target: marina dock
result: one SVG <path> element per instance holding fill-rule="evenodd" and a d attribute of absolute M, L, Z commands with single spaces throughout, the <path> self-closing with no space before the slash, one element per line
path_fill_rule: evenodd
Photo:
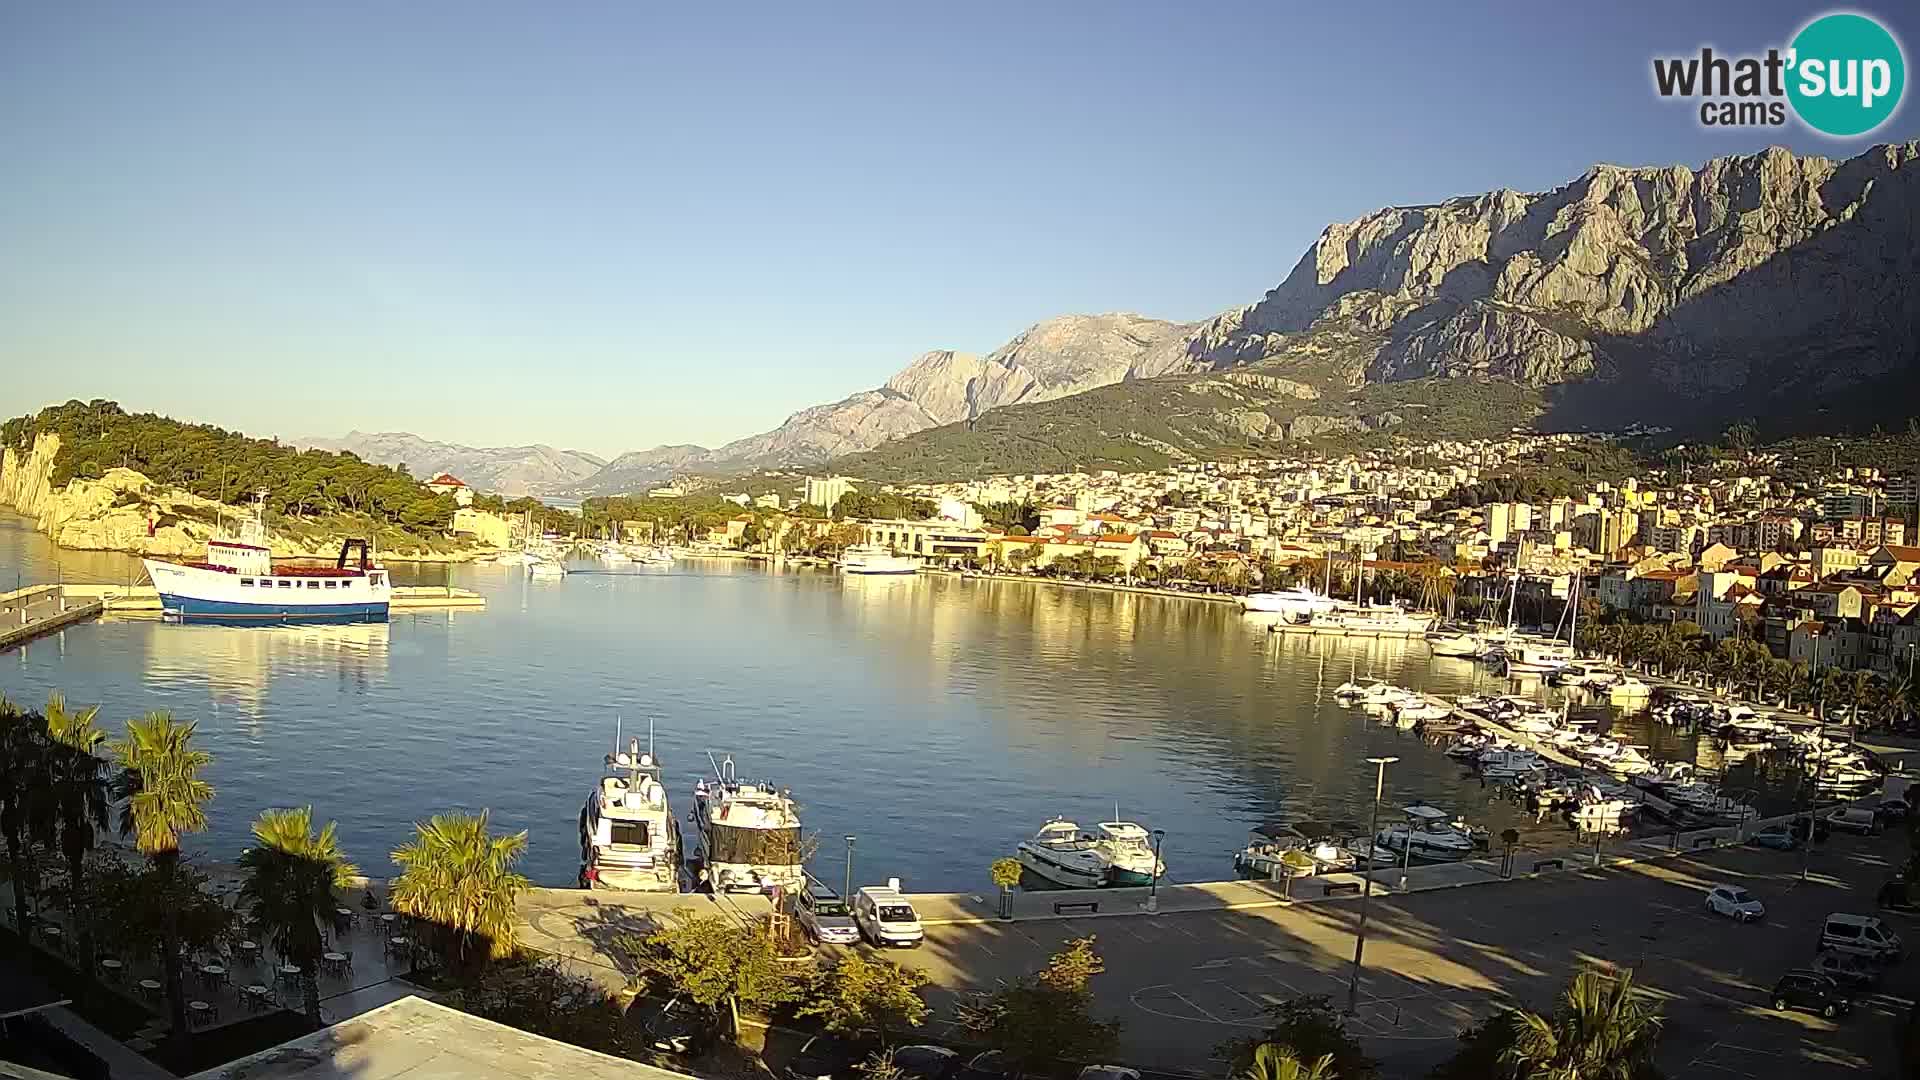
<path fill-rule="evenodd" d="M 1270 633 L 1296 635 L 1395 640 L 1424 640 L 1428 633 L 1424 630 L 1397 630 L 1354 628 L 1333 626 L 1276 622 L 1268 628 Z"/>
<path fill-rule="evenodd" d="M 74 624 L 97 617 L 107 609 L 101 598 L 76 593 L 68 587 L 60 585 L 37 585 L 14 590 L 0 595 L 0 652 Z"/>
<path fill-rule="evenodd" d="M 1432 694 L 1422 694 L 1424 698 L 1431 704 L 1448 710 L 1455 719 L 1483 730 L 1491 732 L 1511 742 L 1522 746 L 1559 765 L 1586 770 L 1585 765 L 1563 751 L 1483 716 L 1464 710 L 1454 703 Z"/>

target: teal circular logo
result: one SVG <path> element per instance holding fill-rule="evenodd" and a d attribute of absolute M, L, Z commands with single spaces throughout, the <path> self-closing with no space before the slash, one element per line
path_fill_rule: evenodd
<path fill-rule="evenodd" d="M 1792 106 L 1802 121 L 1815 130 L 1838 138 L 1867 134 L 1884 123 L 1898 107 L 1904 88 L 1904 57 L 1899 44 L 1888 31 L 1872 18 L 1852 13 L 1832 13 L 1816 19 L 1803 28 L 1792 42 L 1787 91 Z"/>

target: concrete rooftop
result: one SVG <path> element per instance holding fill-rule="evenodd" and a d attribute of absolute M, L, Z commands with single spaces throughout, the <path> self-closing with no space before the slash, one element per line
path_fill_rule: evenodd
<path fill-rule="evenodd" d="M 685 1075 L 569 1045 L 467 1014 L 411 995 L 338 1024 L 189 1078 L 193 1080 L 385 1080 L 405 1075 L 410 1080 L 476 1080 L 534 1078 L 581 1080 L 690 1080 Z"/>

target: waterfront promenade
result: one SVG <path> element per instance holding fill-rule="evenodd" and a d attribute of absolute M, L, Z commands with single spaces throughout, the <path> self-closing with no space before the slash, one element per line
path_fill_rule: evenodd
<path fill-rule="evenodd" d="M 1873 892 L 1905 858 L 1901 837 L 1837 837 L 1812 855 L 1813 874 L 1799 883 L 1802 855 L 1740 847 L 1731 828 L 1659 838 L 1607 841 L 1596 865 L 1592 849 L 1520 852 L 1513 880 L 1502 879 L 1498 857 L 1435 867 L 1379 871 L 1353 1029 L 1390 1076 L 1415 1075 L 1452 1051 L 1458 1031 L 1510 1002 L 1545 1008 L 1578 966 L 1593 963 L 1635 967 L 1669 1016 L 1661 1063 L 1671 1075 L 1772 1076 L 1786 1066 L 1806 1079 L 1854 1074 L 1890 1043 L 1892 1025 L 1920 981 L 1901 970 L 1843 1024 L 1770 1010 L 1764 996 L 1782 971 L 1807 963 L 1820 919 L 1832 911 L 1874 911 Z M 1358 905 L 1353 874 L 1283 883 L 1234 881 L 1164 887 L 1156 892 L 1158 914 L 1147 913 L 1147 889 L 1019 894 L 1012 921 L 1001 921 L 991 893 L 913 896 L 927 929 L 926 947 L 888 956 L 927 971 L 939 1017 L 929 1034 L 954 1037 L 946 1018 L 958 996 L 1033 970 L 1068 938 L 1096 934 L 1108 971 L 1094 981 L 1099 1010 L 1124 1021 L 1121 1058 L 1135 1066 L 1218 1076 L 1212 1046 L 1258 1031 L 1268 1006 L 1287 997 L 1324 993 L 1345 1006 Z M 763 897 L 656 896 L 540 889 L 520 906 L 526 943 L 615 988 L 627 982 L 614 939 L 645 930 L 676 907 L 749 919 L 767 910 Z M 1704 889 L 1722 880 L 1745 885 L 1769 905 L 1762 924 L 1741 925 L 1710 917 L 1702 909 Z"/>

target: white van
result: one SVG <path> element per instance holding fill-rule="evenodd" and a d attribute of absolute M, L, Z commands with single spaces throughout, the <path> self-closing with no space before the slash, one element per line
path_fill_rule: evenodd
<path fill-rule="evenodd" d="M 1840 913 L 1833 913 L 1826 918 L 1820 941 L 1820 947 L 1854 955 L 1865 956 L 1875 960 L 1889 962 L 1899 959 L 1903 950 L 1903 944 L 1899 936 L 1879 919 L 1872 916 Z"/>
<path fill-rule="evenodd" d="M 922 945 L 924 932 L 915 910 L 900 892 L 898 879 L 891 879 L 886 887 L 873 886 L 860 888 L 854 908 L 854 918 L 862 934 L 877 945 L 912 947 Z"/>

